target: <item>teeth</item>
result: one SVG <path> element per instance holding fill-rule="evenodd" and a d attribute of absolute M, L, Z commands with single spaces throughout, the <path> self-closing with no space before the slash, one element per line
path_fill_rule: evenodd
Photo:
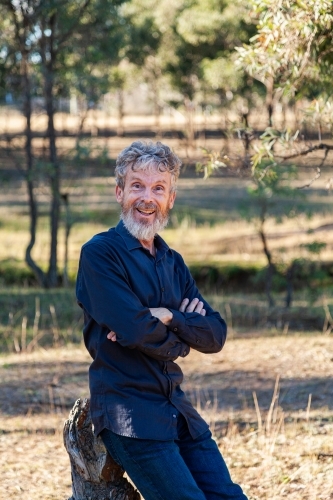
<path fill-rule="evenodd" d="M 154 211 L 151 211 L 139 209 L 138 210 L 143 213 L 150 214 L 154 213 Z"/>

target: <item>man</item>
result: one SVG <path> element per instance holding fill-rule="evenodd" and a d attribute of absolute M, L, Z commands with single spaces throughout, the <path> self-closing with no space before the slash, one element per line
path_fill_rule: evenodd
<path fill-rule="evenodd" d="M 201 296 L 181 256 L 170 248 L 157 233 L 165 227 L 176 197 L 176 183 L 180 170 L 181 161 L 165 144 L 136 141 L 121 152 L 116 163 L 116 198 L 121 207 L 121 220 L 116 227 L 95 236 L 82 247 L 77 284 L 77 301 L 84 311 L 84 341 L 93 359 L 89 372 L 91 399 L 91 414 L 95 433 L 100 435 L 111 456 L 129 475 L 145 500 L 209 500 L 226 499 L 247 500 L 241 488 L 232 482 L 227 468 L 206 423 L 192 406 L 181 389 L 182 373 L 175 359 L 187 356 L 192 348 L 204 353 L 221 351 L 226 338 L 226 324 Z"/>

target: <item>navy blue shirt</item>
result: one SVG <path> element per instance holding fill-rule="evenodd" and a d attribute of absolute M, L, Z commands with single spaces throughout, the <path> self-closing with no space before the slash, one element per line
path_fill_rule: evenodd
<path fill-rule="evenodd" d="M 188 356 L 191 347 L 206 354 L 221 351 L 226 338 L 226 325 L 219 313 L 213 310 L 200 294 L 192 277 L 180 254 L 170 249 L 160 236 L 155 236 L 156 257 L 152 256 L 127 230 L 121 221 L 117 227 L 96 235 L 82 247 L 77 282 L 77 301 L 84 311 L 84 342 L 93 360 L 89 370 L 89 381 L 91 397 L 91 415 L 96 435 L 106 428 L 120 435 L 145 439 L 168 440 L 177 438 L 177 410 L 186 418 L 191 435 L 195 438 L 207 430 L 208 426 L 187 399 L 180 385 L 183 379 L 182 371 L 175 361 L 178 357 Z M 192 299 L 197 298 L 203 301 L 207 314 L 203 316 L 195 312 L 180 312 L 179 307 L 184 298 Z M 148 308 L 164 307 L 173 312 L 173 319 L 167 327 L 157 318 L 153 316 Z M 107 339 L 107 335 L 112 329 L 118 337 L 116 342 Z"/>

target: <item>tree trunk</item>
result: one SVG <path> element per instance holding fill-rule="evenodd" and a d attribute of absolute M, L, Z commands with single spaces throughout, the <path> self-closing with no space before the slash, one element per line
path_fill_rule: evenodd
<path fill-rule="evenodd" d="M 272 76 L 268 80 L 266 87 L 266 104 L 268 115 L 268 125 L 269 127 L 273 127 L 273 122 L 274 102 L 274 81 Z"/>
<path fill-rule="evenodd" d="M 266 276 L 266 293 L 269 305 L 269 307 L 274 307 L 275 303 L 271 293 L 272 289 L 272 281 L 275 270 L 275 266 L 273 262 L 271 253 L 268 247 L 266 235 L 264 228 L 265 220 L 266 204 L 264 204 L 262 208 L 261 221 L 261 225 L 259 229 L 259 235 L 261 239 L 263 246 L 263 250 L 267 259 L 268 263 L 267 271 Z"/>
<path fill-rule="evenodd" d="M 42 27 L 50 29 L 50 36 L 47 38 L 44 32 L 41 39 L 41 53 L 44 77 L 44 91 L 46 110 L 48 119 L 47 132 L 47 136 L 49 145 L 50 179 L 51 200 L 50 213 L 50 227 L 51 235 L 49 265 L 47 275 L 47 287 L 55 287 L 58 281 L 57 268 L 58 229 L 60 218 L 60 167 L 57 155 L 56 136 L 54 121 L 54 104 L 53 99 L 54 95 L 54 81 L 55 71 L 54 67 L 57 57 L 57 53 L 54 47 L 54 36 L 56 20 L 56 13 L 53 13 L 47 23 Z"/>
<path fill-rule="evenodd" d="M 50 218 L 51 234 L 50 255 L 49 259 L 48 280 L 48 286 L 53 287 L 57 285 L 57 253 L 58 231 L 60 215 L 60 168 L 57 157 L 56 143 L 54 121 L 53 96 L 53 76 L 50 69 L 46 76 L 45 94 L 46 100 L 46 107 L 48 118 L 48 126 L 47 131 L 49 142 L 49 155 L 52 172 L 50 176 L 51 198 Z"/>
<path fill-rule="evenodd" d="M 160 138 L 161 134 L 160 113 L 161 111 L 160 107 L 159 90 L 159 83 L 157 78 L 153 75 L 152 85 L 153 97 L 154 114 L 155 126 L 155 136 L 156 138 Z"/>
<path fill-rule="evenodd" d="M 294 260 L 290 265 L 287 270 L 286 277 L 287 281 L 286 294 L 286 307 L 289 308 L 291 307 L 293 299 L 294 283 L 294 278 L 297 265 L 296 261 Z"/>
<path fill-rule="evenodd" d="M 118 137 L 123 137 L 124 135 L 124 92 L 122 88 L 119 88 L 116 93 L 117 93 L 117 99 L 118 123 L 117 132 L 116 132 Z"/>
<path fill-rule="evenodd" d="M 26 176 L 29 205 L 30 229 L 30 240 L 26 248 L 25 259 L 26 263 L 33 271 L 40 286 L 45 286 L 45 274 L 41 268 L 36 263 L 33 259 L 31 253 L 36 241 L 36 235 L 38 214 L 34 188 L 33 156 L 32 149 L 32 138 L 31 117 L 32 113 L 31 98 L 31 89 L 28 64 L 28 54 L 23 48 L 22 53 L 23 57 L 22 64 L 22 75 L 24 90 L 24 115 L 26 120 L 25 139 L 26 137 L 25 148 L 27 167 Z"/>
<path fill-rule="evenodd" d="M 78 399 L 70 413 L 69 418 L 65 423 L 64 428 L 64 444 L 70 458 L 72 479 L 72 497 L 68 500 L 140 500 L 140 495 L 128 481 L 123 477 L 124 471 L 119 465 L 115 463 L 106 450 L 101 439 L 93 434 L 90 413 L 90 403 L 89 399 Z"/>
<path fill-rule="evenodd" d="M 64 255 L 63 278 L 63 286 L 67 288 L 69 286 L 68 267 L 68 259 L 69 239 L 70 233 L 73 223 L 71 215 L 69 200 L 69 194 L 64 192 L 61 196 L 65 207 L 65 244 Z"/>

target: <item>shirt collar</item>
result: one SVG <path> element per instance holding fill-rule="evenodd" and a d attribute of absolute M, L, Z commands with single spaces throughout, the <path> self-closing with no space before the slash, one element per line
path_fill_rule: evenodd
<path fill-rule="evenodd" d="M 139 248 L 143 248 L 139 240 L 129 233 L 122 220 L 121 219 L 116 228 L 116 232 L 121 236 L 125 243 L 128 250 L 133 250 Z M 156 260 L 160 260 L 164 255 L 170 249 L 166 242 L 157 234 L 154 239 L 156 250 L 157 248 Z"/>

